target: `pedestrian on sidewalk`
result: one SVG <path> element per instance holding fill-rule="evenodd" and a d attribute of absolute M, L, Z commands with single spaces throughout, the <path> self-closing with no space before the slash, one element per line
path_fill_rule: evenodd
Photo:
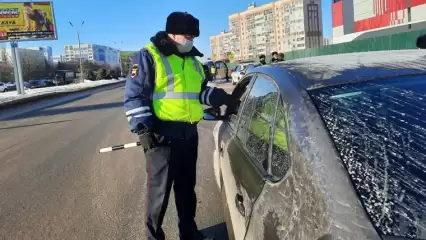
<path fill-rule="evenodd" d="M 199 20 L 186 12 L 173 12 L 168 16 L 165 31 L 159 31 L 143 49 L 133 56 L 131 68 L 131 72 L 126 80 L 124 106 L 131 131 L 139 135 L 139 140 L 146 152 L 147 178 L 147 205 L 146 226 L 149 240 L 165 240 L 162 224 L 172 186 L 174 191 L 179 222 L 178 226 L 180 239 L 189 240 L 214 239 L 202 235 L 198 229 L 195 220 L 197 199 L 195 194 L 198 141 L 197 123 L 202 120 L 203 114 L 202 104 L 217 107 L 225 105 L 234 112 L 237 108 L 240 102 L 220 88 L 208 87 L 201 63 L 195 58 L 204 56 L 193 45 L 193 40 L 200 35 Z"/>

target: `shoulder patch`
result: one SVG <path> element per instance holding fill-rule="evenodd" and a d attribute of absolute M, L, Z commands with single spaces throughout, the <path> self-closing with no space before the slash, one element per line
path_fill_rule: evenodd
<path fill-rule="evenodd" d="M 131 71 L 131 78 L 135 78 L 137 76 L 139 72 L 139 65 L 137 64 L 133 64 Z"/>

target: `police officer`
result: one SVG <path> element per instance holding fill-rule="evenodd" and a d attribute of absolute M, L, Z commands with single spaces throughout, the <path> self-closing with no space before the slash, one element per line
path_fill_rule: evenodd
<path fill-rule="evenodd" d="M 132 133 L 138 134 L 141 144 L 146 152 L 147 178 L 147 215 L 146 222 L 148 239 L 165 239 L 162 224 L 168 203 L 170 192 L 173 185 L 179 222 L 178 226 L 180 238 L 185 240 L 214 239 L 203 236 L 198 229 L 195 222 L 196 206 L 197 201 L 195 192 L 196 176 L 196 165 L 198 149 L 198 142 L 197 123 L 203 118 L 203 109 L 202 104 L 217 107 L 224 105 L 235 110 L 240 103 L 222 89 L 208 87 L 202 65 L 196 58 L 204 56 L 193 45 L 193 39 L 199 36 L 199 20 L 186 12 L 173 12 L 168 16 L 165 31 L 161 31 L 151 38 L 151 42 L 133 56 L 130 74 L 126 81 L 124 105 Z"/>
<path fill-rule="evenodd" d="M 213 80 L 216 80 L 216 74 L 217 76 L 216 72 L 217 73 L 216 70 L 217 70 L 216 67 L 215 63 L 214 62 L 211 66 L 211 73 Z"/>
<path fill-rule="evenodd" d="M 266 56 L 263 54 L 262 53 L 259 57 L 259 62 L 260 60 L 261 65 L 266 65 Z"/>
<path fill-rule="evenodd" d="M 284 53 L 279 53 L 278 56 L 278 62 L 280 62 L 284 61 Z"/>
<path fill-rule="evenodd" d="M 270 55 L 272 55 L 271 62 L 272 63 L 278 62 L 278 57 L 279 57 L 277 52 L 275 51 Z"/>

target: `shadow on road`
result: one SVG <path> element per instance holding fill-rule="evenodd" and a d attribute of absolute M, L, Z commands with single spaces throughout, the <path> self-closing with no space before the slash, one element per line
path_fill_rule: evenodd
<path fill-rule="evenodd" d="M 228 238 L 226 224 L 225 222 L 218 224 L 201 230 L 202 233 L 207 236 L 212 236 L 216 239 L 214 240 L 228 240 Z"/>
<path fill-rule="evenodd" d="M 52 124 L 59 123 L 69 122 L 73 120 L 63 120 L 61 121 L 56 121 L 40 123 L 34 124 L 22 125 L 6 127 L 0 127 L 0 131 L 3 130 L 7 130 L 11 129 L 22 128 L 36 126 Z"/>
<path fill-rule="evenodd" d="M 44 110 L 34 112 L 18 116 L 13 117 L 6 120 L 13 120 L 30 117 L 49 116 L 61 114 L 65 114 L 77 112 L 81 112 L 99 110 L 103 109 L 120 108 L 118 107 L 123 108 L 123 102 L 111 102 L 113 103 L 109 103 L 90 105 L 73 107 L 55 108 L 48 108 Z"/>
<path fill-rule="evenodd" d="M 0 121 L 4 121 L 21 119 L 34 116 L 37 116 L 36 113 L 43 110 L 43 109 L 47 109 L 66 104 L 87 98 L 91 96 L 92 94 L 88 93 L 90 94 L 85 94 L 74 97 L 71 97 L 67 99 L 55 102 L 55 99 L 55 98 L 44 100 L 42 100 L 40 104 L 40 102 L 33 103 L 29 103 L 25 108 L 29 108 L 32 109 L 28 111 L 28 110 L 21 114 L 21 113 L 17 114 L 13 114 L 15 109 L 12 109 L 4 111 L 0 111 L 0 116 L 5 115 L 6 115 L 7 117 L 9 110 L 12 114 L 12 117 L 10 117 L 0 118 Z M 48 103 L 50 102 L 54 102 L 55 103 Z"/>

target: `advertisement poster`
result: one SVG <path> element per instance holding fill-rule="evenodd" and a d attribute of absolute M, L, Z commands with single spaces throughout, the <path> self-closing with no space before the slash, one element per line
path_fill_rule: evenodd
<path fill-rule="evenodd" d="M 57 39 L 52 2 L 0 2 L 0 42 L 9 41 L 26 41 L 49 40 L 53 40 Z"/>

